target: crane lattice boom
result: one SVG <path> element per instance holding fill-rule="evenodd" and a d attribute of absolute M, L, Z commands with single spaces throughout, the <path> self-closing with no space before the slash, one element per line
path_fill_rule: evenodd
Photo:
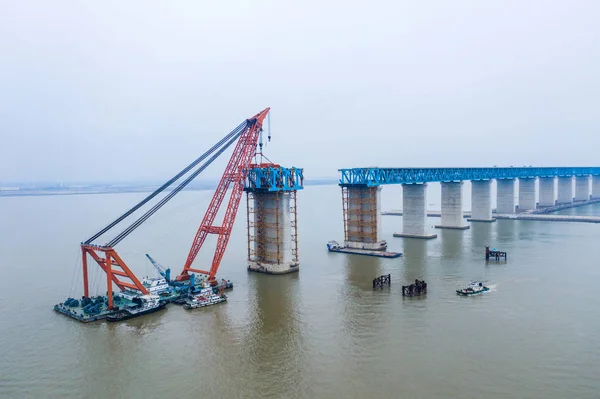
<path fill-rule="evenodd" d="M 268 115 L 270 108 L 266 109 L 249 119 L 245 129 L 240 136 L 203 219 L 194 239 L 187 259 L 182 272 L 176 280 L 185 280 L 190 278 L 188 272 L 196 272 L 208 275 L 208 282 L 216 283 L 215 277 L 229 240 L 243 191 L 245 178 L 252 159 L 255 153 L 264 118 Z M 218 234 L 218 240 L 210 270 L 206 271 L 192 268 L 192 264 L 203 245 L 208 234 Z M 214 225 L 214 221 L 227 193 L 231 187 L 231 193 L 221 226 Z"/>

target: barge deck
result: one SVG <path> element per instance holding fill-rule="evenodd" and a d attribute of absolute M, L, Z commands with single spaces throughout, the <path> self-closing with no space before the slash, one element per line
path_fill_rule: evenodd
<path fill-rule="evenodd" d="M 359 249 L 343 248 L 337 249 L 331 249 L 330 252 L 336 252 L 361 255 L 388 258 L 394 258 L 401 257 L 402 253 L 382 251 L 366 250 Z"/>
<path fill-rule="evenodd" d="M 107 296 L 98 296 L 90 298 L 93 303 L 95 300 L 99 308 L 92 313 L 84 311 L 84 306 L 81 306 L 81 298 L 76 306 L 69 306 L 62 302 L 53 306 L 53 310 L 66 316 L 81 322 L 86 323 L 103 320 L 115 311 L 107 309 Z M 161 300 L 167 303 L 184 304 L 182 291 L 173 287 L 169 287 L 169 289 L 158 294 Z M 221 290 L 231 290 L 234 284 L 229 280 L 222 280 L 218 285 L 212 288 L 215 293 Z M 127 306 L 132 305 L 134 303 L 120 296 L 120 301 L 116 303 L 116 306 Z"/>

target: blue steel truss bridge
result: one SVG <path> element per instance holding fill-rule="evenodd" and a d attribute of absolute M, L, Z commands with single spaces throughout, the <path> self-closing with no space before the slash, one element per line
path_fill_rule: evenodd
<path fill-rule="evenodd" d="M 403 230 L 393 236 L 420 238 L 433 238 L 437 235 L 426 231 L 427 203 L 427 183 L 440 181 L 442 190 L 441 223 L 435 228 L 468 229 L 463 216 L 463 181 L 471 181 L 472 212 L 470 222 L 493 222 L 492 203 L 492 182 L 496 183 L 497 199 L 496 214 L 508 215 L 525 212 L 531 212 L 538 209 L 600 200 L 600 167 L 530 167 L 421 168 L 394 168 L 374 167 L 339 169 L 341 175 L 339 184 L 342 188 L 345 242 L 346 247 L 369 250 L 385 250 L 388 244 L 381 238 L 381 221 L 380 192 L 383 185 L 402 184 L 403 220 Z"/>

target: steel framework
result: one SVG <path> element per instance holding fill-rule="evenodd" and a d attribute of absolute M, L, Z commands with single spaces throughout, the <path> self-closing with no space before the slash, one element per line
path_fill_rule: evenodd
<path fill-rule="evenodd" d="M 569 176 L 600 175 L 600 167 L 503 167 L 481 168 L 385 168 L 371 167 L 364 168 L 338 169 L 341 174 L 339 185 L 344 186 L 377 186 L 387 184 L 419 183 L 470 180 L 479 180 L 500 179 Z"/>
<path fill-rule="evenodd" d="M 253 189 L 256 190 L 279 191 L 295 191 L 303 188 L 303 169 L 294 167 L 286 168 L 276 164 L 256 164 L 250 166 L 245 185 L 245 190 Z"/>
<path fill-rule="evenodd" d="M 290 192 L 290 209 L 292 233 L 292 262 L 298 263 L 299 258 L 298 251 L 298 241 L 297 208 L 296 202 L 297 196 L 297 192 L 298 191 L 294 190 Z M 299 187 L 302 188 L 302 186 Z"/>
<path fill-rule="evenodd" d="M 149 294 L 147 290 L 119 256 L 113 248 L 109 247 L 101 246 L 90 244 L 81 244 L 82 255 L 84 296 L 89 298 L 89 291 L 87 267 L 87 255 L 89 254 L 106 274 L 107 278 L 107 296 L 108 302 L 107 304 L 110 310 L 113 306 L 113 296 L 112 285 L 113 281 L 121 290 L 129 289 L 138 290 L 144 295 Z M 130 281 L 123 281 L 120 277 L 128 279 Z"/>

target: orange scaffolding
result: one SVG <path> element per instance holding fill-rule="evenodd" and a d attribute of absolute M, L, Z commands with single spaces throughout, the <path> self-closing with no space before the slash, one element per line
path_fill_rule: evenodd
<path fill-rule="evenodd" d="M 280 191 L 263 193 L 250 191 L 246 191 L 247 196 L 247 218 L 248 240 L 248 261 L 263 263 L 272 263 L 281 264 L 283 256 L 281 231 L 280 198 Z M 298 257 L 297 221 L 296 202 L 296 191 L 290 191 L 291 246 L 292 252 L 292 261 L 298 263 Z M 259 201 L 259 205 L 256 207 L 256 199 L 263 195 L 268 195 L 273 196 L 272 206 L 265 206 L 266 201 Z M 275 232 L 275 236 L 267 236 L 266 231 L 271 231 Z M 269 223 L 266 219 L 275 220 Z"/>
<path fill-rule="evenodd" d="M 299 259 L 298 252 L 298 233 L 297 226 L 298 228 L 297 221 L 297 206 L 296 197 L 297 191 L 291 191 L 290 198 L 290 208 L 292 240 L 292 262 L 298 263 Z"/>
<path fill-rule="evenodd" d="M 345 241 L 369 243 L 377 243 L 377 187 L 348 187 L 342 186 L 342 192 L 344 231 Z"/>

